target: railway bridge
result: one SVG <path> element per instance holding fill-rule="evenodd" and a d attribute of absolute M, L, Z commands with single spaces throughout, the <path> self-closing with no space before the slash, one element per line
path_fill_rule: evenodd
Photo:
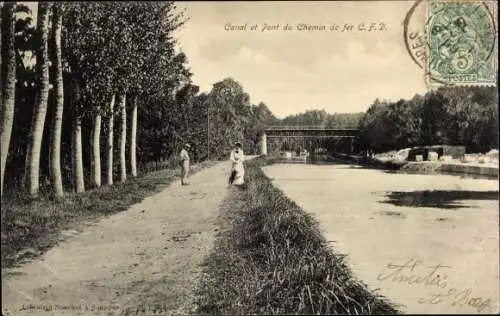
<path fill-rule="evenodd" d="M 319 126 L 268 126 L 261 136 L 260 144 L 261 148 L 261 154 L 265 155 L 269 152 L 280 151 L 294 151 L 307 150 L 313 157 L 315 153 L 326 152 L 340 152 L 350 154 L 359 149 L 359 133 L 357 129 L 326 128 Z"/>

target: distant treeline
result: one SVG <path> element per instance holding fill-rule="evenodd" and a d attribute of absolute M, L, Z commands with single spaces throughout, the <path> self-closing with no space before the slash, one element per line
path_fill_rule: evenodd
<path fill-rule="evenodd" d="M 298 114 L 294 115 L 290 115 L 280 120 L 279 125 L 286 126 L 295 126 L 299 125 L 306 126 L 316 126 L 326 128 L 337 128 L 342 129 L 357 128 L 360 120 L 363 117 L 364 113 L 338 113 L 330 114 L 323 110 L 308 110 L 303 113 Z"/>
<path fill-rule="evenodd" d="M 309 110 L 297 115 L 291 115 L 279 121 L 278 125 L 312 125 L 328 128 L 358 128 L 361 136 L 357 148 L 363 150 L 372 150 L 376 152 L 380 152 L 424 145 L 436 145 L 440 144 L 465 146 L 468 152 L 485 152 L 498 147 L 498 96 L 497 89 L 493 87 L 446 87 L 428 92 L 422 96 L 418 94 L 409 100 L 402 99 L 396 102 L 376 99 L 365 113 L 340 113 L 330 114 L 323 110 Z"/>
<path fill-rule="evenodd" d="M 377 152 L 392 150 L 424 145 L 458 145 L 465 146 L 467 152 L 485 152 L 498 147 L 498 96 L 497 89 L 493 87 L 447 87 L 428 92 L 422 96 L 417 94 L 410 100 L 402 99 L 396 102 L 390 102 L 376 99 L 359 122 L 362 143 L 367 147 Z"/>

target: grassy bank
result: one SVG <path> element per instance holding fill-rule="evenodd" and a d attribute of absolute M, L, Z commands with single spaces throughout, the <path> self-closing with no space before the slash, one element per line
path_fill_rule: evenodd
<path fill-rule="evenodd" d="M 321 234 L 314 218 L 307 214 L 275 188 L 265 176 L 260 167 L 268 163 L 263 157 L 247 163 L 246 176 L 247 184 L 244 189 L 233 188 L 221 208 L 220 223 L 222 229 L 213 252 L 206 261 L 206 272 L 200 284 L 197 313 L 206 314 L 391 314 L 397 313 L 394 305 L 382 297 L 368 290 L 364 284 L 353 277 L 342 255 L 334 252 Z"/>
<path fill-rule="evenodd" d="M 45 198 L 31 199 L 22 195 L 6 197 L 2 202 L 1 249 L 2 267 L 9 267 L 22 262 L 26 259 L 37 257 L 55 245 L 64 237 L 61 233 L 65 230 L 81 231 L 89 221 L 94 221 L 106 216 L 126 210 L 130 206 L 141 201 L 146 197 L 160 191 L 168 186 L 173 181 L 179 177 L 180 170 L 170 168 L 141 175 L 136 178 L 131 178 L 122 184 L 118 183 L 112 186 L 105 186 L 79 194 L 68 193 L 63 200 L 58 201 Z M 214 162 L 203 162 L 192 169 L 196 172 L 206 167 L 214 164 Z"/>

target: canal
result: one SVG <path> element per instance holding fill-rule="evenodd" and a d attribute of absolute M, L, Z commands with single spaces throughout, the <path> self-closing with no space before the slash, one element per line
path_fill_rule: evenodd
<path fill-rule="evenodd" d="M 323 234 L 335 250 L 348 256 L 348 263 L 357 277 L 396 303 L 402 304 L 404 313 L 499 313 L 499 223 L 498 180 L 486 180 L 447 175 L 402 174 L 345 164 L 315 165 L 311 164 L 276 164 L 262 168 L 274 185 L 319 221 Z"/>

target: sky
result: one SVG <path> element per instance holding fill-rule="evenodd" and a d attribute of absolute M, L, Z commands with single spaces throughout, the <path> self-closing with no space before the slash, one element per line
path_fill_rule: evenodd
<path fill-rule="evenodd" d="M 186 53 L 193 74 L 193 81 L 204 91 L 209 91 L 214 83 L 230 76 L 240 83 L 249 94 L 252 103 L 264 102 L 278 118 L 312 109 L 324 109 L 329 113 L 364 112 L 376 98 L 395 100 L 402 98 L 410 98 L 416 93 L 424 93 L 426 88 L 422 70 L 412 60 L 405 47 L 403 33 L 403 20 L 414 1 L 332 1 L 328 2 L 312 1 L 274 2 L 179 2 L 178 6 L 190 19 L 178 32 L 179 48 Z M 329 31 L 261 31 L 263 23 L 296 26 L 300 23 L 329 26 L 335 23 L 342 29 L 345 23 L 354 24 L 355 30 L 349 32 Z M 373 23 L 385 23 L 386 31 L 365 32 L 355 31 L 360 23 Z M 248 25 L 245 31 L 225 30 L 228 23 L 232 25 Z M 252 31 L 250 26 L 258 23 L 258 30 Z"/>
<path fill-rule="evenodd" d="M 268 1 L 258 2 L 177 2 L 178 9 L 184 12 L 189 19 L 181 29 L 176 32 L 179 47 L 187 56 L 189 65 L 193 74 L 193 83 L 199 85 L 202 92 L 209 92 L 213 84 L 227 77 L 231 77 L 240 83 L 248 94 L 253 105 L 263 101 L 279 118 L 313 109 L 323 109 L 330 113 L 364 112 L 376 98 L 395 100 L 412 97 L 415 93 L 425 93 L 426 88 L 422 69 L 415 64 L 406 50 L 403 35 L 403 20 L 414 1 L 301 1 L 279 2 Z M 386 28 L 382 31 L 358 31 L 360 23 L 367 25 L 373 23 L 378 27 L 383 23 Z M 298 24 L 311 25 L 325 25 L 326 31 L 297 30 Z M 261 31 L 264 24 L 273 25 L 279 24 L 279 30 Z M 246 30 L 226 30 L 228 26 L 246 25 Z M 354 27 L 351 31 L 341 32 L 347 22 Z M 331 24 L 338 25 L 339 31 L 329 31 Z M 30 6 L 36 16 L 36 3 L 31 1 Z M 292 31 L 282 31 L 285 24 L 292 27 Z M 252 31 L 251 26 L 257 24 L 257 29 Z"/>

